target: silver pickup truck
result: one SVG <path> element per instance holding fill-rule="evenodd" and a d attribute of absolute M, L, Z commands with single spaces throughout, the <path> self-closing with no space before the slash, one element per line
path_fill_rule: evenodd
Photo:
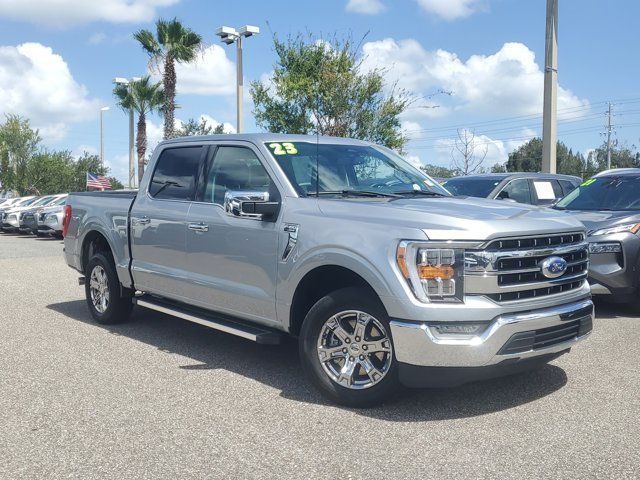
<path fill-rule="evenodd" d="M 68 264 L 81 273 L 90 314 L 100 323 L 125 322 L 135 304 L 261 343 L 278 344 L 286 336 L 298 337 L 302 367 L 314 385 L 333 401 L 350 406 L 369 406 L 379 403 L 404 386 L 447 386 L 540 366 L 566 352 L 592 330 L 593 307 L 587 282 L 588 252 L 583 224 L 563 213 L 509 202 L 453 197 L 429 177 L 386 148 L 357 140 L 295 135 L 251 134 L 181 138 L 163 142 L 155 150 L 138 192 L 76 193 L 69 195 L 64 214 L 65 257 Z"/>

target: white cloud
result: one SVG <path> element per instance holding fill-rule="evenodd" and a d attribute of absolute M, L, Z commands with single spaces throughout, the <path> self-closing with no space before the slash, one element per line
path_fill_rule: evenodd
<path fill-rule="evenodd" d="M 543 93 L 543 73 L 535 60 L 534 52 L 522 43 L 505 43 L 498 52 L 490 55 L 474 55 L 463 61 L 454 53 L 443 50 L 427 51 L 414 39 L 397 41 L 391 38 L 364 44 L 364 68 L 388 68 L 388 82 L 397 81 L 399 86 L 415 93 L 429 93 L 438 88 L 452 92 L 449 103 L 454 103 L 453 109 L 467 113 L 482 113 L 494 115 L 526 115 L 542 113 Z M 559 86 L 558 93 L 558 108 L 561 119 L 567 117 L 561 113 L 563 109 L 579 107 L 588 108 L 589 102 L 576 96 L 569 90 Z"/>
<path fill-rule="evenodd" d="M 348 0 L 346 7 L 346 10 L 351 12 L 363 14 L 374 15 L 380 13 L 386 9 L 383 3 L 379 0 Z"/>
<path fill-rule="evenodd" d="M 103 32 L 96 32 L 89 37 L 88 42 L 91 45 L 95 45 L 103 43 L 107 38 L 106 34 Z"/>
<path fill-rule="evenodd" d="M 75 81 L 64 59 L 50 48 L 38 43 L 25 43 L 17 46 L 0 46 L 0 114 L 17 114 L 30 119 L 32 125 L 40 129 L 43 136 L 50 140 L 60 140 L 66 133 L 68 123 L 78 122 L 96 117 L 98 113 L 99 103 L 96 99 L 90 99 L 86 88 Z"/>
<path fill-rule="evenodd" d="M 50 26 L 66 28 L 77 25 L 100 21 L 119 23 L 135 23 L 151 21 L 155 16 L 158 8 L 172 6 L 181 0 L 27 0 L 1 0 L 0 5 L 0 18 L 22 21 Z"/>
<path fill-rule="evenodd" d="M 176 64 L 177 86 L 177 91 L 181 94 L 214 95 L 231 95 L 235 93 L 236 76 L 235 65 L 226 55 L 224 48 L 218 45 L 211 45 L 202 51 L 194 62 L 187 64 Z M 156 71 L 151 74 L 156 80 L 160 80 L 160 73 Z"/>
<path fill-rule="evenodd" d="M 482 0 L 417 0 L 422 9 L 429 13 L 434 14 L 446 20 L 450 21 L 468 17 L 477 11 L 485 8 L 484 1 Z"/>
<path fill-rule="evenodd" d="M 95 146 L 89 145 L 83 145 L 85 144 L 77 146 L 72 152 L 72 156 L 75 158 L 79 158 L 80 157 L 85 153 L 89 154 L 90 155 L 97 155 L 99 154 L 98 150 Z"/>
<path fill-rule="evenodd" d="M 419 156 L 417 155 L 411 154 L 407 154 L 403 156 L 404 159 L 411 164 L 416 167 L 419 168 L 424 165 Z"/>

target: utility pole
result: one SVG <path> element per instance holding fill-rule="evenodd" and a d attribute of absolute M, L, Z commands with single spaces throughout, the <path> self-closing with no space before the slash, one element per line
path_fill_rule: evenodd
<path fill-rule="evenodd" d="M 608 111 L 607 134 L 607 170 L 611 169 L 611 145 L 612 123 L 612 106 L 611 102 L 608 102 Z"/>
<path fill-rule="evenodd" d="M 543 145 L 542 172 L 549 173 L 556 173 L 557 118 L 557 54 L 558 44 L 557 40 L 558 18 L 558 0 L 547 0 L 546 13 L 545 69 L 544 78 L 543 134 Z"/>
<path fill-rule="evenodd" d="M 102 165 L 104 165 L 104 145 L 103 118 L 104 112 L 108 111 L 109 109 L 110 108 L 105 106 L 101 108 L 100 113 L 100 160 Z"/>

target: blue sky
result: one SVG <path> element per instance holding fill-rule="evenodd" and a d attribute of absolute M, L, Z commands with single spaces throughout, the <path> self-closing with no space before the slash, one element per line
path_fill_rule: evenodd
<path fill-rule="evenodd" d="M 99 107 L 112 107 L 105 115 L 106 159 L 117 178 L 126 179 L 128 133 L 126 115 L 114 106 L 111 81 L 113 77 L 146 74 L 149 59 L 130 35 L 139 28 L 153 28 L 154 19 L 176 17 L 203 36 L 209 47 L 195 66 L 178 69 L 178 119 L 205 116 L 233 127 L 235 123 L 235 49 L 220 44 L 214 34 L 216 26 L 252 24 L 262 28 L 262 34 L 245 41 L 245 83 L 268 76 L 275 59 L 272 47 L 272 32 L 281 37 L 307 31 L 318 37 L 334 35 L 363 38 L 364 68 L 385 67 L 389 84 L 394 82 L 421 97 L 443 89 L 452 93 L 416 102 L 403 117 L 403 125 L 411 140 L 407 147 L 408 157 L 415 162 L 450 165 L 452 140 L 459 128 L 474 130 L 480 149 L 487 148 L 486 166 L 505 160 L 507 153 L 541 131 L 545 0 L 399 0 L 251 1 L 234 2 L 213 0 L 28 0 L 0 0 L 0 114 L 17 113 L 31 118 L 50 147 L 95 152 L 99 150 Z M 614 101 L 616 140 L 630 144 L 640 142 L 639 34 L 640 2 L 629 0 L 559 0 L 559 138 L 575 150 L 588 151 L 603 141 L 606 101 Z M 161 119 L 153 116 L 148 128 L 152 143 L 160 139 Z M 247 132 L 256 130 L 247 93 Z"/>

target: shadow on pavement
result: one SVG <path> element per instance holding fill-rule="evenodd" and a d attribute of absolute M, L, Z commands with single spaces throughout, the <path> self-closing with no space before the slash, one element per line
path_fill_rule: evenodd
<path fill-rule="evenodd" d="M 596 321 L 601 320 L 609 320 L 619 318 L 636 318 L 640 317 L 640 312 L 632 306 L 627 304 L 618 304 L 604 301 L 595 297 L 594 301 L 595 305 Z"/>
<path fill-rule="evenodd" d="M 195 374 L 212 369 L 222 369 L 233 372 L 280 390 L 282 397 L 302 402 L 329 405 L 305 379 L 300 366 L 295 339 L 281 346 L 259 345 L 246 340 L 179 319 L 136 307 L 133 313 L 131 322 L 118 325 L 100 325 L 94 322 L 90 315 L 84 299 L 47 305 L 47 308 L 71 318 L 108 331 L 115 335 L 122 335 L 153 346 L 165 352 L 174 353 L 198 361 L 197 365 L 186 365 L 179 367 Z M 389 421 L 431 421 L 471 417 L 495 412 L 519 406 L 546 396 L 562 388 L 567 382 L 565 371 L 554 365 L 547 365 L 538 370 L 508 377 L 479 382 L 449 389 L 417 390 L 403 391 L 396 400 L 378 408 L 352 411 L 361 415 Z"/>

